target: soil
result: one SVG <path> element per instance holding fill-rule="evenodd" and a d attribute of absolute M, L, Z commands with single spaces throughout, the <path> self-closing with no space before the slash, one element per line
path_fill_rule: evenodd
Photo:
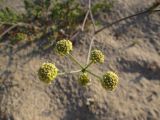
<path fill-rule="evenodd" d="M 33 42 L 27 41 L 23 41 L 13 46 L 9 45 L 9 40 L 0 43 L 0 112 L 0 120 L 159 120 L 160 116 L 160 13 L 145 15 L 128 20 L 116 25 L 111 28 L 105 30 L 97 35 L 92 48 L 97 48 L 103 51 L 105 55 L 105 63 L 102 65 L 93 65 L 92 70 L 97 74 L 101 75 L 108 70 L 112 70 L 119 74 L 120 82 L 116 91 L 110 92 L 105 90 L 97 79 L 91 76 L 91 85 L 84 87 L 80 86 L 77 81 L 77 74 L 58 77 L 52 84 L 48 85 L 45 84 L 40 81 L 37 76 L 37 71 L 42 63 L 47 61 L 55 63 L 60 70 L 67 69 L 77 69 L 78 67 L 66 57 L 61 57 L 55 54 L 52 48 L 48 49 L 43 49 L 43 45 L 47 41 L 43 40 Z M 112 11 L 106 14 L 104 13 L 99 16 L 103 23 L 107 24 L 113 21 L 139 11 L 143 10 L 152 4 L 155 0 L 133 0 L 135 1 L 127 0 L 117 0 Z M 83 65 L 86 61 L 90 40 L 89 33 L 83 33 L 75 41 L 73 54 Z M 13 0 L 18 3 L 16 4 L 12 1 L 8 0 L 5 3 L 12 6 L 13 8 L 21 1 Z M 14 3 L 13 5 L 8 3 Z"/>

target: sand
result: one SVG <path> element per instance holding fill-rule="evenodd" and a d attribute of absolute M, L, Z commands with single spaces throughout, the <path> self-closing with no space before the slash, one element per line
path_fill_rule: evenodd
<path fill-rule="evenodd" d="M 42 50 L 42 44 L 45 40 L 38 41 L 31 43 L 28 41 L 23 41 L 16 45 L 12 46 L 8 45 L 9 39 L 0 44 L 0 81 L 2 82 L 0 85 L 0 120 L 77 120 L 159 120 L 160 116 L 160 13 L 156 13 L 149 16 L 137 17 L 107 29 L 97 35 L 93 47 L 102 50 L 106 56 L 104 65 L 93 65 L 94 72 L 100 75 L 102 75 L 105 71 L 112 70 L 117 72 L 120 78 L 120 82 L 117 89 L 112 92 L 106 91 L 97 80 L 93 77 L 90 85 L 86 87 L 80 86 L 77 81 L 77 75 L 68 75 L 56 78 L 56 79 L 51 85 L 47 85 L 39 81 L 37 74 L 37 71 L 41 64 L 46 61 L 55 63 L 59 69 L 74 69 L 79 68 L 66 57 L 60 57 L 55 54 L 52 49 Z M 103 14 L 99 17 L 104 23 L 108 23 L 117 19 L 137 12 L 150 5 L 155 0 L 133 0 L 135 1 L 127 0 L 117 0 L 114 9 L 108 14 Z M 80 62 L 84 64 L 86 60 L 90 40 L 88 36 L 89 33 L 83 33 L 77 40 L 72 53 Z"/>

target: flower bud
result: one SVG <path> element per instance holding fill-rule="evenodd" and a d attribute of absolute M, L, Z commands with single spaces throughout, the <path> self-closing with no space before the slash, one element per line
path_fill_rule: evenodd
<path fill-rule="evenodd" d="M 101 78 L 101 83 L 103 87 L 107 90 L 110 90 L 111 91 L 115 89 L 119 81 L 119 78 L 118 77 L 114 72 L 110 71 L 104 74 L 102 80 Z"/>
<path fill-rule="evenodd" d="M 91 55 L 90 60 L 91 60 L 95 63 L 99 62 L 97 63 L 103 63 L 104 61 L 104 57 L 103 53 L 99 50 L 93 50 L 91 53 Z"/>
<path fill-rule="evenodd" d="M 84 86 L 88 84 L 90 81 L 90 80 L 87 73 L 81 73 L 79 76 L 79 77 L 78 81 L 80 85 Z"/>
<path fill-rule="evenodd" d="M 56 45 L 56 52 L 61 55 L 63 56 L 67 54 L 69 54 L 70 51 L 72 51 L 72 42 L 69 40 L 64 39 L 59 41 L 58 41 Z"/>
<path fill-rule="evenodd" d="M 58 73 L 58 70 L 54 64 L 50 63 L 43 63 L 39 70 L 38 71 L 38 75 L 40 80 L 46 83 L 51 83 L 56 77 Z"/>

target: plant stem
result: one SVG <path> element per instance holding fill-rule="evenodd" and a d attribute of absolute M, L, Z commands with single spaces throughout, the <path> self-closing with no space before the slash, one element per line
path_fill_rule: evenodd
<path fill-rule="evenodd" d="M 88 64 L 87 64 L 83 70 L 84 71 L 90 66 L 92 66 L 90 65 L 94 62 L 92 61 Z"/>
<path fill-rule="evenodd" d="M 95 37 L 94 39 L 94 34 L 91 39 L 91 41 L 89 47 L 87 59 L 87 65 L 89 62 L 90 56 L 93 44 Z"/>
<path fill-rule="evenodd" d="M 70 59 L 73 61 L 83 69 L 85 68 L 74 58 L 71 54 L 68 54 Z"/>
<path fill-rule="evenodd" d="M 5 35 L 10 31 L 16 27 L 18 26 L 16 25 L 14 25 L 10 27 L 0 35 L 0 39 L 1 38 Z"/>
<path fill-rule="evenodd" d="M 81 70 L 78 70 L 74 71 L 66 72 L 58 73 L 59 76 L 67 74 L 72 74 L 76 73 L 81 72 Z"/>
<path fill-rule="evenodd" d="M 89 9 L 86 13 L 85 18 L 84 17 L 83 23 L 81 29 L 83 32 L 84 30 L 84 28 L 89 14 Z"/>
<path fill-rule="evenodd" d="M 102 78 L 97 75 L 88 70 L 86 70 L 87 72 L 99 79 L 100 79 Z"/>
<path fill-rule="evenodd" d="M 4 22 L 0 22 L 0 24 L 4 25 L 5 24 L 12 25 L 10 27 L 1 34 L 0 33 L 0 38 L 1 38 L 9 32 L 15 28 L 19 26 L 26 26 L 24 27 L 32 26 L 32 25 L 24 23 L 19 22 L 21 23 L 12 23 Z"/>
<path fill-rule="evenodd" d="M 113 22 L 108 25 L 106 25 L 94 32 L 96 33 L 94 33 L 95 35 L 99 33 L 105 29 L 110 27 L 116 24 L 122 22 L 120 21 L 124 21 L 128 19 L 132 18 L 136 16 L 138 16 L 149 13 L 160 12 L 160 10 L 152 10 L 152 11 L 147 9 L 146 11 L 141 11 L 143 12 L 138 13 L 125 17 Z"/>

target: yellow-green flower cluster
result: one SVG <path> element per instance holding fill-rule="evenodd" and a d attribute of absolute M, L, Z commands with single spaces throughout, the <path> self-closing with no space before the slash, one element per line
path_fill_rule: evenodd
<path fill-rule="evenodd" d="M 101 83 L 103 87 L 107 90 L 111 90 L 111 91 L 115 89 L 119 81 L 119 78 L 118 77 L 114 72 L 110 71 L 104 74 L 102 80 L 101 78 Z"/>
<path fill-rule="evenodd" d="M 81 73 L 79 76 L 79 77 L 78 81 L 80 85 L 84 86 L 88 84 L 90 81 L 90 80 L 87 73 Z"/>
<path fill-rule="evenodd" d="M 50 63 L 43 63 L 38 72 L 39 79 L 42 81 L 46 83 L 51 83 L 56 77 L 58 73 L 58 69 L 57 68 L 54 64 Z"/>
<path fill-rule="evenodd" d="M 94 76 L 99 80 L 100 80 L 102 86 L 107 90 L 113 91 L 117 86 L 119 81 L 117 74 L 111 71 L 106 72 L 102 77 L 95 74 L 95 73 L 87 69 L 92 65 L 90 64 L 97 63 L 103 63 L 104 61 L 104 55 L 100 50 L 94 49 L 95 50 L 91 51 L 90 58 L 90 62 L 89 64 L 87 59 L 87 65 L 85 66 L 81 65 L 78 60 L 77 60 L 70 54 L 69 54 L 72 50 L 72 42 L 68 40 L 64 39 L 59 41 L 58 41 L 55 47 L 57 53 L 63 56 L 66 55 L 68 55 L 70 58 L 72 60 L 78 65 L 81 67 L 81 70 L 66 72 L 62 73 L 58 73 L 58 70 L 54 64 L 50 63 L 43 63 L 38 72 L 39 79 L 44 82 L 47 83 L 51 83 L 56 77 L 58 74 L 59 76 L 61 75 L 73 73 L 81 72 L 78 78 L 78 81 L 80 85 L 85 86 L 90 82 L 90 78 L 89 78 L 88 74 L 90 74 Z"/>
<path fill-rule="evenodd" d="M 104 54 L 99 50 L 96 49 L 91 52 L 90 60 L 94 62 L 95 63 L 103 63 L 104 61 Z"/>
<path fill-rule="evenodd" d="M 72 42 L 69 40 L 64 39 L 59 41 L 58 41 L 56 45 L 56 52 L 61 55 L 63 56 L 69 54 L 70 50 L 71 52 L 73 48 L 72 47 Z"/>

